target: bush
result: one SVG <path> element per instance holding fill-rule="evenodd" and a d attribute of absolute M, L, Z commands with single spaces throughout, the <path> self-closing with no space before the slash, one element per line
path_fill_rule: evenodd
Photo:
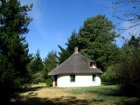
<path fill-rule="evenodd" d="M 43 73 L 42 72 L 38 72 L 34 74 L 32 74 L 32 83 L 35 83 L 44 82 L 43 75 Z"/>
<path fill-rule="evenodd" d="M 121 88 L 126 94 L 131 95 L 139 96 L 140 98 L 140 75 L 139 77 L 140 73 L 140 68 L 139 70 L 140 66 L 140 59 L 136 58 L 138 59 L 136 59 L 132 57 L 129 61 L 127 61 L 121 65 L 120 75 L 118 77 L 120 82 L 120 86 Z"/>
<path fill-rule="evenodd" d="M 46 81 L 46 85 L 49 87 L 51 87 L 53 82 L 52 79 L 48 78 Z"/>
<path fill-rule="evenodd" d="M 108 84 L 116 84 L 120 81 L 118 81 L 119 69 L 119 64 L 115 64 L 117 65 L 113 65 L 109 66 L 105 73 L 101 76 L 103 82 L 107 83 Z"/>

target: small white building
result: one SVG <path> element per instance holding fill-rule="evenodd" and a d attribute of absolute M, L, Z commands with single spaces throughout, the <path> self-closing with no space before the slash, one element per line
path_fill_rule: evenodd
<path fill-rule="evenodd" d="M 89 59 L 85 57 L 78 52 L 78 48 L 75 48 L 75 52 L 66 60 L 61 64 L 51 71 L 49 74 L 52 78 L 53 80 L 53 86 L 56 87 L 82 87 L 93 86 L 97 86 L 101 85 L 101 81 L 100 76 L 103 72 L 95 66 L 95 61 Z"/>

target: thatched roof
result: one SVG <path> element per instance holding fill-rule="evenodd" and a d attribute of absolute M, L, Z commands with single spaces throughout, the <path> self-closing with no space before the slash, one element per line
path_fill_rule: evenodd
<path fill-rule="evenodd" d="M 48 74 L 50 75 L 54 75 L 69 74 L 101 74 L 102 72 L 100 69 L 96 68 L 94 68 L 90 67 L 90 65 L 93 61 L 94 63 L 94 61 L 87 58 L 82 55 L 78 52 L 73 53 L 67 60 L 66 60 L 61 64 L 54 69 Z"/>

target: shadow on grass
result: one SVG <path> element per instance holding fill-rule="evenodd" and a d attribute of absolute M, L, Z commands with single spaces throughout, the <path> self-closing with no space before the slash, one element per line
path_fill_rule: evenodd
<path fill-rule="evenodd" d="M 121 100 L 115 103 L 117 105 L 140 105 L 140 99 L 132 99 L 134 98 L 127 100 Z"/>
<path fill-rule="evenodd" d="M 47 98 L 42 98 L 34 97 L 26 99 L 27 100 L 18 101 L 12 104 L 15 105 L 87 105 L 90 103 L 86 100 L 82 100 L 75 98 L 77 97 L 69 96 L 65 97 L 67 96 L 63 97 L 55 98 L 51 99 Z"/>
<path fill-rule="evenodd" d="M 115 102 L 112 102 L 116 105 L 140 105 L 140 98 L 135 96 L 131 96 L 127 95 L 124 91 L 122 91 L 118 88 L 101 88 L 100 91 L 93 91 L 95 90 L 91 91 L 93 90 L 89 91 L 92 93 L 97 93 L 98 95 L 97 94 L 97 99 L 92 100 L 94 101 L 98 101 L 99 99 L 99 102 L 104 102 L 109 100 L 113 100 Z M 118 101 L 115 100 L 118 99 Z"/>
<path fill-rule="evenodd" d="M 21 92 L 35 91 L 45 87 L 47 86 L 37 86 L 35 87 L 28 87 L 22 88 L 18 91 Z"/>
<path fill-rule="evenodd" d="M 23 89 L 21 92 L 34 91 L 41 89 L 43 87 L 30 87 Z"/>

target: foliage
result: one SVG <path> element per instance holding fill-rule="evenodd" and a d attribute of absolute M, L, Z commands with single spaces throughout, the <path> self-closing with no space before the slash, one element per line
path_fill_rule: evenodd
<path fill-rule="evenodd" d="M 120 67 L 119 69 L 120 65 L 118 64 L 114 64 L 116 65 L 112 65 L 108 67 L 106 71 L 105 71 L 101 77 L 103 82 L 107 83 L 108 84 L 118 84 L 119 83 L 118 79 L 119 71 Z"/>
<path fill-rule="evenodd" d="M 27 33 L 29 31 L 27 27 L 30 22 L 32 19 L 31 18 L 27 16 L 27 12 L 31 10 L 32 6 L 24 5 L 20 5 L 20 1 L 16 0 L 1 0 L 0 11 L 0 93 L 1 101 L 3 100 L 7 101 L 17 90 L 21 85 L 27 82 L 28 78 L 27 64 L 31 61 L 30 60 L 28 54 L 28 45 L 26 41 L 26 37 L 23 34 Z"/>
<path fill-rule="evenodd" d="M 77 33 L 76 32 L 72 32 L 72 33 L 69 39 L 68 38 L 68 43 L 66 43 L 67 47 L 67 51 L 71 54 L 74 52 L 74 48 L 78 46 Z"/>
<path fill-rule="evenodd" d="M 40 56 L 40 51 L 38 49 L 35 55 L 29 65 L 29 69 L 31 73 L 37 73 L 37 72 L 42 70 L 43 68 L 43 64 L 42 60 Z"/>
<path fill-rule="evenodd" d="M 32 79 L 32 81 L 30 82 L 36 83 L 44 81 L 43 80 L 43 62 L 40 56 L 40 53 L 38 49 L 36 54 L 37 55 L 35 55 L 30 63 L 29 62 L 28 68 L 30 72 Z"/>
<path fill-rule="evenodd" d="M 61 63 L 67 59 L 74 51 L 74 48 L 78 46 L 77 37 L 77 33 L 76 32 L 72 32 L 72 33 L 69 39 L 68 38 L 68 42 L 66 44 L 67 48 L 66 46 L 66 49 L 62 48 L 60 45 L 58 46 L 60 50 L 59 54 L 59 58 L 57 59 L 59 59 L 59 63 Z"/>
<path fill-rule="evenodd" d="M 85 21 L 83 26 L 80 30 L 77 38 L 78 42 L 78 46 L 80 50 L 81 53 L 85 56 L 96 61 L 97 62 L 97 66 L 101 68 L 103 70 L 109 65 L 111 64 L 114 58 L 118 53 L 119 50 L 118 50 L 117 46 L 113 43 L 116 37 L 118 36 L 113 29 L 114 29 L 114 26 L 111 21 L 110 21 L 103 15 L 97 15 L 99 16 L 89 18 Z"/>
<path fill-rule="evenodd" d="M 136 59 L 132 58 L 130 60 L 125 62 L 126 63 L 123 63 L 121 67 L 122 67 L 121 72 L 120 70 L 120 74 L 118 78 L 120 79 L 120 85 L 121 89 L 125 91 L 126 94 L 131 95 L 135 95 L 140 96 L 140 82 L 139 84 L 140 78 L 139 76 L 140 72 L 139 68 L 140 60 L 140 59 Z"/>
<path fill-rule="evenodd" d="M 103 15 L 97 15 L 99 16 L 89 18 L 85 21 L 83 26 L 80 29 L 78 34 L 74 32 L 73 32 L 71 36 L 66 44 L 66 48 L 65 49 L 60 46 L 59 45 L 60 50 L 59 55 L 59 59 L 60 63 L 61 63 L 69 57 L 74 51 L 73 51 L 75 47 L 79 47 L 79 51 L 85 56 L 96 61 L 97 62 L 97 66 L 103 70 L 105 70 L 107 66 L 112 65 L 110 64 L 114 63 L 115 59 L 119 53 L 119 49 L 114 43 L 115 39 L 118 35 L 116 34 L 114 30 L 114 26 L 111 21 L 110 21 Z"/>
<path fill-rule="evenodd" d="M 48 78 L 46 81 L 46 85 L 49 87 L 51 87 L 53 82 L 52 79 Z"/>
<path fill-rule="evenodd" d="M 129 46 L 129 53 L 126 53 L 128 54 L 124 57 L 126 57 L 126 61 L 121 63 L 120 68 L 120 75 L 118 76 L 120 84 L 121 90 L 122 88 L 125 92 L 126 93 L 129 95 L 135 95 L 140 96 L 140 78 L 139 73 L 140 75 L 140 69 L 139 71 L 140 65 L 139 66 L 140 62 L 140 40 L 139 36 L 137 39 L 135 36 L 132 36 L 130 40 L 127 44 L 129 45 L 127 46 L 126 44 L 124 47 L 125 49 L 126 45 L 127 47 Z"/>
<path fill-rule="evenodd" d="M 43 75 L 44 80 L 45 79 L 49 78 L 48 73 L 52 70 L 57 66 L 57 56 L 55 51 L 51 51 L 51 53 L 50 51 L 44 61 Z"/>
<path fill-rule="evenodd" d="M 122 52 L 123 52 L 120 56 L 120 62 L 117 62 L 117 64 L 110 67 L 108 69 L 103 75 L 102 77 L 104 81 L 106 81 L 110 83 L 114 82 L 120 84 L 120 87 L 123 92 L 127 95 L 133 95 L 140 96 L 140 81 L 139 83 L 140 79 L 140 75 L 139 77 L 140 72 L 139 67 L 140 69 L 140 39 L 139 37 L 137 38 L 133 36 L 132 36 L 130 40 L 126 43 L 124 45 L 122 48 Z"/>
<path fill-rule="evenodd" d="M 33 74 L 31 74 L 32 79 L 31 77 L 31 83 L 35 83 L 36 84 L 37 83 L 44 82 L 43 75 L 43 71 L 39 71 Z"/>
<path fill-rule="evenodd" d="M 66 50 L 68 49 L 62 48 L 59 44 L 58 46 L 60 50 L 58 53 L 59 53 L 59 58 L 58 56 L 59 61 L 59 65 L 60 64 L 66 60 L 70 55 L 70 53 Z"/>

